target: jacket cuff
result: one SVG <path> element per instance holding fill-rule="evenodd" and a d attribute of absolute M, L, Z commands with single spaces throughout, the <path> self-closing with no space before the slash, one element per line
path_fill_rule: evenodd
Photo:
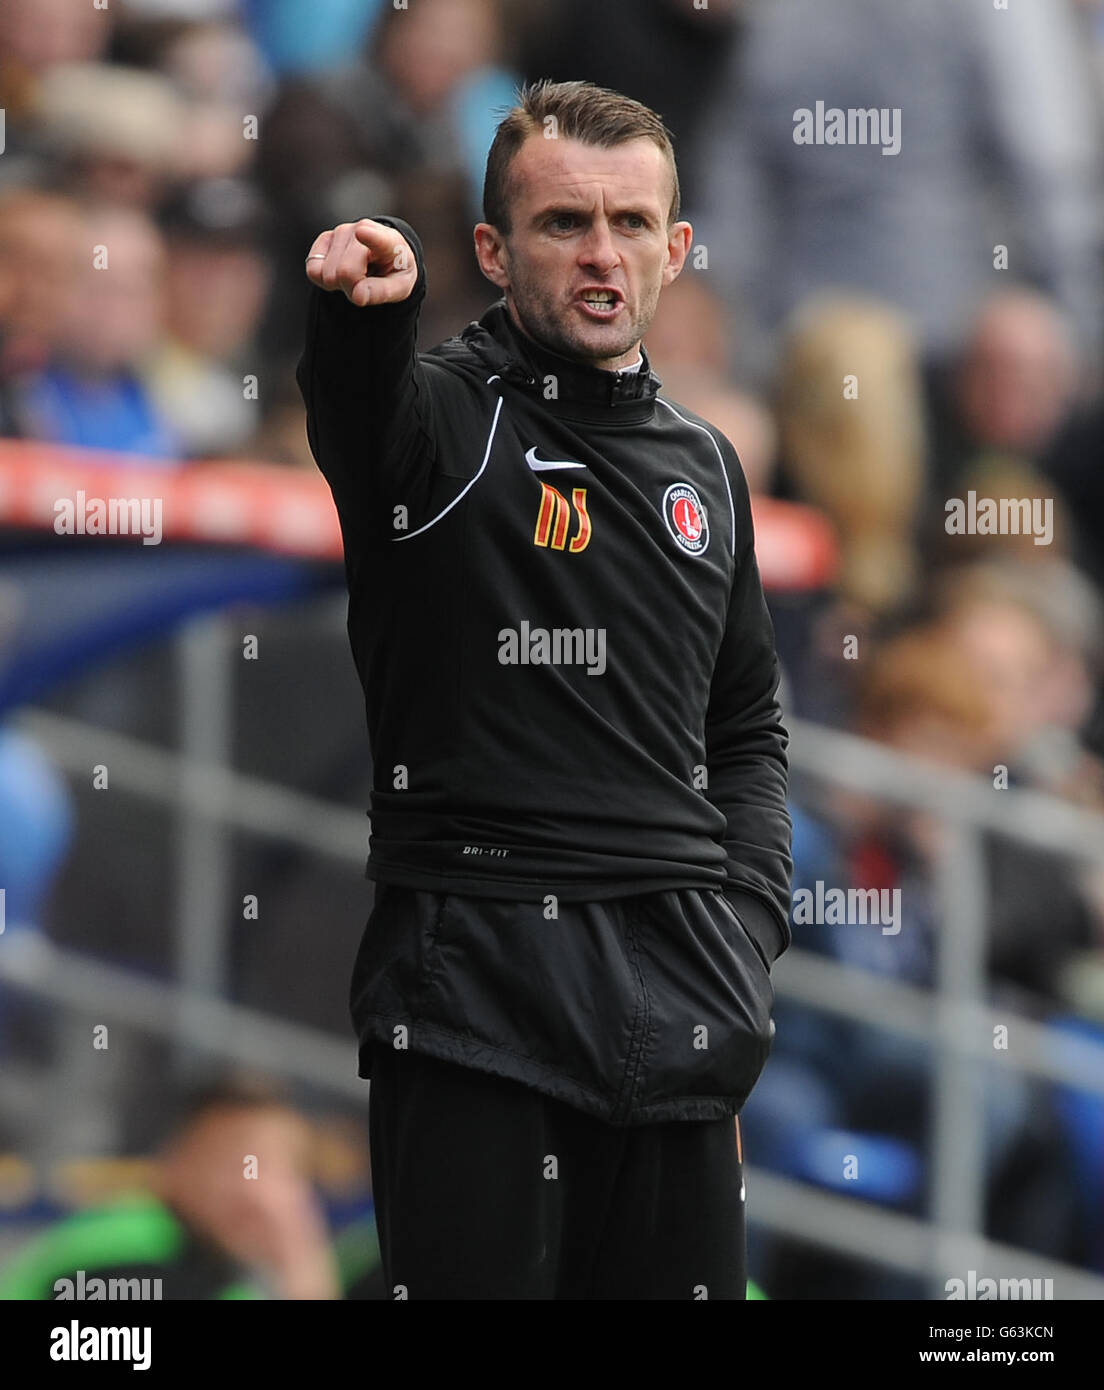
<path fill-rule="evenodd" d="M 725 888 L 724 896 L 740 919 L 769 972 L 775 960 L 787 949 L 791 942 L 791 933 L 787 923 L 783 932 L 778 916 L 763 900 L 754 894 L 737 888 Z"/>

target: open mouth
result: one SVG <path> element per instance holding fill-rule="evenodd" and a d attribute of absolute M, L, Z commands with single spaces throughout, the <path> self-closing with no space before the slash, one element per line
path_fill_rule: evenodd
<path fill-rule="evenodd" d="M 587 288 L 580 292 L 577 301 L 588 316 L 600 320 L 613 319 L 623 306 L 624 301 L 619 291 L 600 288 Z"/>

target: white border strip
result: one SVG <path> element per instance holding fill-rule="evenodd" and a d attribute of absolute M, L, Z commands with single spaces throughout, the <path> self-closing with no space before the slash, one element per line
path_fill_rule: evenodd
<path fill-rule="evenodd" d="M 725 484 L 730 506 L 731 526 L 731 535 L 730 546 L 732 555 L 735 556 L 736 548 L 736 528 L 734 503 L 722 453 L 716 440 L 710 430 L 701 425 L 687 419 L 668 402 L 661 397 L 657 396 L 657 402 L 663 405 L 685 424 L 697 429 L 706 434 L 714 448 L 717 454 Z"/>
<path fill-rule="evenodd" d="M 460 492 L 440 513 L 414 532 L 389 538 L 394 542 L 404 541 L 418 536 L 434 525 L 458 503 L 478 480 L 487 466 L 504 398 L 499 396 L 487 441 L 482 462 L 478 471 Z"/>

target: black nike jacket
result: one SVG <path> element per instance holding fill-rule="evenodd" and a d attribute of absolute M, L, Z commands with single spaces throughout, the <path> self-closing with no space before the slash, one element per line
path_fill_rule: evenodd
<path fill-rule="evenodd" d="M 374 774 L 368 876 L 380 883 L 431 893 L 555 906 L 691 888 L 723 893 L 767 969 L 789 942 L 791 824 L 786 810 L 787 738 L 777 701 L 778 663 L 755 557 L 747 484 L 730 442 L 691 411 L 662 397 L 646 359 L 639 373 L 602 372 L 547 351 L 514 327 L 503 302 L 428 354 L 416 352 L 417 315 L 426 290 L 422 248 L 412 228 L 399 218 L 379 217 L 409 240 L 420 270 L 412 296 L 398 304 L 357 309 L 340 293 L 310 288 L 306 349 L 297 369 L 314 457 L 332 489 L 342 528 L 349 598 L 348 631 L 365 698 Z M 600 989 L 601 982 L 563 979 L 554 990 Z"/>

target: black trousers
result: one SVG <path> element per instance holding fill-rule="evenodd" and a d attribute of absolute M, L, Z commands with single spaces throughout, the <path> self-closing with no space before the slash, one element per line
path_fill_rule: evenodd
<path fill-rule="evenodd" d="M 418 1299 L 744 1299 L 746 1272 L 742 1155 L 737 1117 L 615 1127 L 521 1083 L 379 1043 L 374 1053 L 369 1103 L 369 1127 L 377 1225 L 388 1297 Z"/>

